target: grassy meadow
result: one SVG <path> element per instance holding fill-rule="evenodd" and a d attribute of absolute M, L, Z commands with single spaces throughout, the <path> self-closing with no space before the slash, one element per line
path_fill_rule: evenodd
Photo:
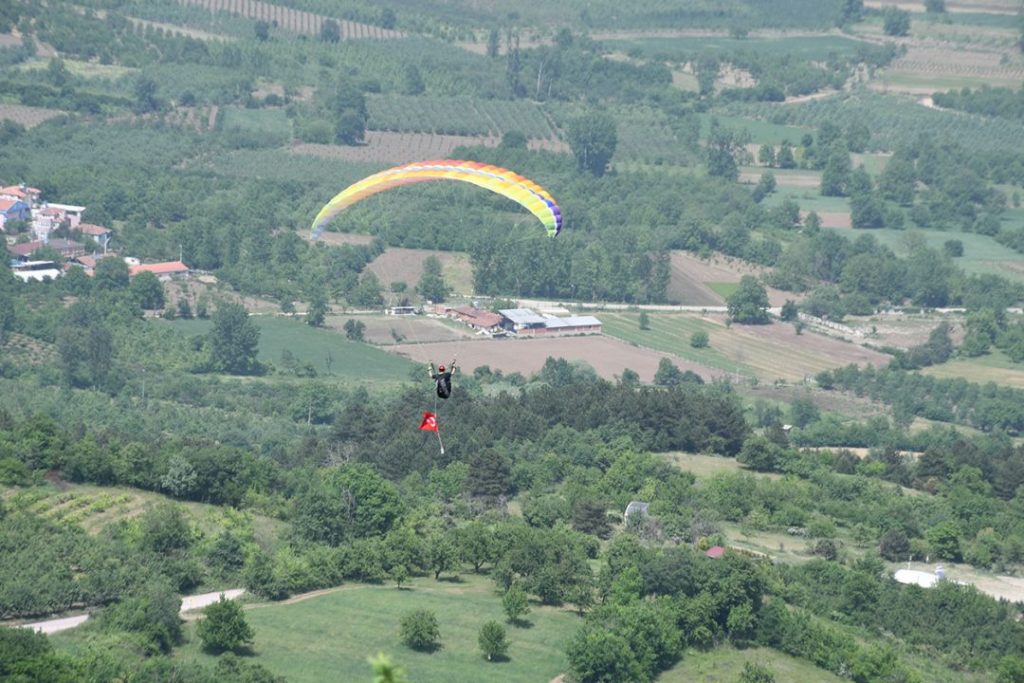
<path fill-rule="evenodd" d="M 678 664 L 658 677 L 658 683 L 732 683 L 738 680 L 745 663 L 760 664 L 773 672 L 776 681 L 794 683 L 839 683 L 843 679 L 804 660 L 798 659 L 769 648 L 738 649 L 725 647 L 707 651 L 689 650 Z"/>
<path fill-rule="evenodd" d="M 274 316 L 252 316 L 252 320 L 261 331 L 257 359 L 281 367 L 283 351 L 288 350 L 300 364 L 310 363 L 319 375 L 357 375 L 361 380 L 376 381 L 406 380 L 413 364 L 401 357 L 381 351 L 365 344 L 350 341 L 332 330 L 311 327 L 303 322 L 301 318 L 286 318 Z M 178 320 L 166 322 L 182 333 L 191 336 L 205 334 L 212 328 L 210 320 Z"/>
<path fill-rule="evenodd" d="M 975 358 L 957 358 L 942 364 L 925 368 L 921 372 L 928 375 L 943 379 L 962 378 L 974 383 L 983 384 L 990 382 L 1019 389 L 1024 388 L 1024 366 L 1013 362 L 1001 351 L 993 349 L 992 353 Z"/>
<path fill-rule="evenodd" d="M 525 627 L 505 625 L 510 646 L 507 661 L 489 663 L 478 650 L 477 638 L 481 625 L 490 620 L 506 623 L 500 599 L 490 578 L 467 574 L 456 581 L 413 578 L 409 588 L 398 589 L 393 585 L 348 584 L 336 590 L 292 603 L 250 605 L 245 617 L 255 631 L 254 660 L 294 683 L 329 681 L 363 681 L 372 678 L 366 658 L 380 651 L 386 652 L 418 683 L 547 682 L 566 671 L 565 645 L 580 622 L 578 615 L 565 609 L 533 606 Z M 414 609 L 432 610 L 438 618 L 442 647 L 431 653 L 413 651 L 401 643 L 399 633 L 401 616 Z M 188 627 L 189 643 L 175 653 L 178 658 L 211 664 L 214 658 L 202 652 L 192 626 Z"/>

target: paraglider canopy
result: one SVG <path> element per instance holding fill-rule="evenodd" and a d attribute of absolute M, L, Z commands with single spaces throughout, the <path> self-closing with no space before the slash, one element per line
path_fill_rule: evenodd
<path fill-rule="evenodd" d="M 404 164 L 369 176 L 351 185 L 332 198 L 318 213 L 311 227 L 313 241 L 318 239 L 329 221 L 345 209 L 367 197 L 394 187 L 420 182 L 436 180 L 456 180 L 473 184 L 497 193 L 515 201 L 528 210 L 542 222 L 551 238 L 558 234 L 562 226 L 561 211 L 550 194 L 538 184 L 505 168 L 473 161 L 451 160 L 436 160 Z"/>

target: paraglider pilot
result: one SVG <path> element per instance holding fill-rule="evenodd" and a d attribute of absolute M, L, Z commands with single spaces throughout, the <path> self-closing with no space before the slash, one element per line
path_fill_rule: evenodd
<path fill-rule="evenodd" d="M 451 383 L 452 377 L 456 370 L 456 364 L 454 359 L 447 368 L 443 364 L 438 366 L 436 372 L 432 361 L 428 366 L 430 377 L 435 381 L 437 396 L 443 399 L 447 399 L 451 395 L 452 385 Z"/>

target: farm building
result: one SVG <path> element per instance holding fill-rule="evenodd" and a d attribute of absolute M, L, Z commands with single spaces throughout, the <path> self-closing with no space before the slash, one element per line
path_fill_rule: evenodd
<path fill-rule="evenodd" d="M 32 280 L 37 281 L 53 280 L 63 275 L 63 272 L 54 261 L 24 261 L 16 264 L 12 265 L 12 271 L 15 276 L 24 282 Z"/>
<path fill-rule="evenodd" d="M 97 225 L 85 223 L 80 223 L 76 229 L 83 235 L 90 237 L 106 252 L 109 248 L 110 243 L 112 236 L 112 231 L 108 228 Z"/>
<path fill-rule="evenodd" d="M 520 308 L 500 310 L 499 312 L 503 318 L 502 327 L 521 336 L 549 336 L 587 334 L 600 334 L 602 330 L 602 322 L 593 316 L 575 316 L 561 317 L 539 314 L 530 309 Z"/>
<path fill-rule="evenodd" d="M 187 279 L 190 273 L 189 267 L 179 260 L 179 261 L 164 262 L 151 264 L 129 265 L 129 274 L 131 278 L 142 272 L 150 272 L 157 276 L 161 281 L 176 279 Z"/>
<path fill-rule="evenodd" d="M 84 245 L 76 241 L 63 239 L 53 239 L 46 242 L 38 240 L 11 245 L 7 247 L 9 254 L 15 258 L 22 261 L 27 261 L 29 256 L 34 252 L 44 247 L 48 247 L 53 249 L 59 253 L 62 257 L 69 258 L 84 255 Z"/>
<path fill-rule="evenodd" d="M 493 333 L 501 330 L 502 316 L 492 312 L 469 306 L 464 306 L 448 310 L 448 315 L 462 322 L 475 329 Z"/>

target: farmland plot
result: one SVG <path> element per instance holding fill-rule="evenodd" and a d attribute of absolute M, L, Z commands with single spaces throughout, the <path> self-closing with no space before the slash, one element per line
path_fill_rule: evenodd
<path fill-rule="evenodd" d="M 0 104 L 0 120 L 11 120 L 27 128 L 31 128 L 40 124 L 48 119 L 65 114 L 65 112 L 59 110 L 15 104 Z"/>
<path fill-rule="evenodd" d="M 186 4 L 198 5 L 211 12 L 221 11 L 271 23 L 293 33 L 312 35 L 319 35 L 325 22 L 333 17 L 316 14 L 256 0 L 178 0 Z M 378 40 L 404 37 L 404 33 L 367 24 L 335 19 L 340 27 L 340 40 L 365 39 L 374 39 Z"/>

